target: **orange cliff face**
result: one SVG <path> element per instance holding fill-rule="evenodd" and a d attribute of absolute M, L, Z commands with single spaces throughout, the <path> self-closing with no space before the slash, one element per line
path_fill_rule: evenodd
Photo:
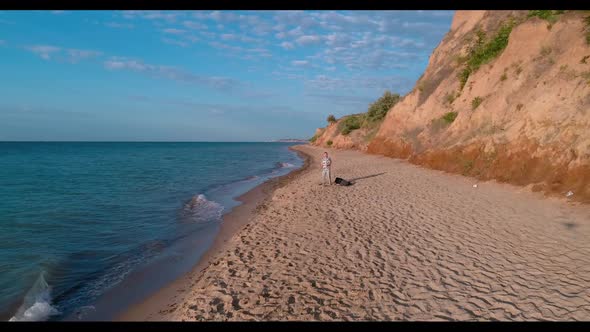
<path fill-rule="evenodd" d="M 527 18 L 528 11 L 457 11 L 450 30 L 430 57 L 429 64 L 415 88 L 390 110 L 372 139 L 367 142 L 358 139 L 364 136 L 359 129 L 346 136 L 338 133 L 336 124 L 327 127 L 314 144 L 324 146 L 329 139 L 336 148 L 357 148 L 376 154 L 406 159 L 413 163 L 436 169 L 475 177 L 485 180 L 493 179 L 518 185 L 529 186 L 534 190 L 563 195 L 570 190 L 574 193 L 571 199 L 590 203 L 590 47 L 585 37 L 590 30 L 583 18 L 588 15 L 577 11 L 565 12 L 553 24 L 536 17 Z M 486 40 L 492 39 L 511 20 L 515 22 L 503 51 L 487 61 L 470 73 L 463 87 L 459 77 L 469 60 L 468 50 L 476 38 L 479 28 L 486 33 Z"/>

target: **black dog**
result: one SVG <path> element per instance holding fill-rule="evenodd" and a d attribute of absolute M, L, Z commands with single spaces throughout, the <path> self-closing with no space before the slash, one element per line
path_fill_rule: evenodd
<path fill-rule="evenodd" d="M 349 186 L 353 184 L 351 182 L 338 177 L 336 178 L 335 178 L 334 182 L 339 185 L 344 186 Z"/>

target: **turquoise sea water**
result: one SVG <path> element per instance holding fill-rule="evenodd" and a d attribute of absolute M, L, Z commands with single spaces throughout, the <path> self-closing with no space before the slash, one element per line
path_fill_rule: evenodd
<path fill-rule="evenodd" d="M 272 177 L 282 175 L 302 165 L 302 160 L 287 148 L 294 143 L 179 143 L 1 142 L 0 147 L 0 315 L 6 320 L 107 319 L 131 301 L 135 301 L 189 270 L 211 243 L 219 227 L 222 214 L 239 204 L 232 199 Z M 101 309 L 100 302 L 107 303 L 108 310 Z"/>

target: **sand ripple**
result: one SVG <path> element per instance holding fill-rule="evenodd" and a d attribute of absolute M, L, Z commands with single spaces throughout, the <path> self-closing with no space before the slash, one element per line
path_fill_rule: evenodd
<path fill-rule="evenodd" d="M 318 185 L 321 173 L 314 165 L 291 183 L 275 191 L 271 201 L 259 207 L 259 212 L 245 228 L 233 237 L 228 249 L 200 274 L 192 277 L 192 285 L 183 302 L 173 306 L 168 319 L 179 320 L 590 320 L 590 210 L 583 206 L 571 206 L 553 199 L 544 199 L 514 187 L 485 182 L 473 189 L 471 179 L 424 169 L 397 160 L 350 151 L 333 151 L 334 173 L 348 179 L 360 178 L 352 187 L 323 187 Z M 297 148 L 318 155 L 323 151 L 307 145 Z"/>

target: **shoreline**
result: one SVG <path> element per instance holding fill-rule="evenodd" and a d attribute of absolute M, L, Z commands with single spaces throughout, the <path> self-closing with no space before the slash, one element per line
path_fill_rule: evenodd
<path fill-rule="evenodd" d="M 223 216 L 220 228 L 212 244 L 201 257 L 193 268 L 167 285 L 139 302 L 133 305 L 114 317 L 113 321 L 130 321 L 163 320 L 166 314 L 175 308 L 174 306 L 164 307 L 170 303 L 181 300 L 187 295 L 186 289 L 190 287 L 190 278 L 200 274 L 205 268 L 211 264 L 213 259 L 227 248 L 227 244 L 230 239 L 247 225 L 260 208 L 264 207 L 276 189 L 286 185 L 299 175 L 307 170 L 311 164 L 312 156 L 292 147 L 307 144 L 298 144 L 288 147 L 303 160 L 303 166 L 279 177 L 272 178 L 253 188 L 234 199 L 242 203 Z"/>

